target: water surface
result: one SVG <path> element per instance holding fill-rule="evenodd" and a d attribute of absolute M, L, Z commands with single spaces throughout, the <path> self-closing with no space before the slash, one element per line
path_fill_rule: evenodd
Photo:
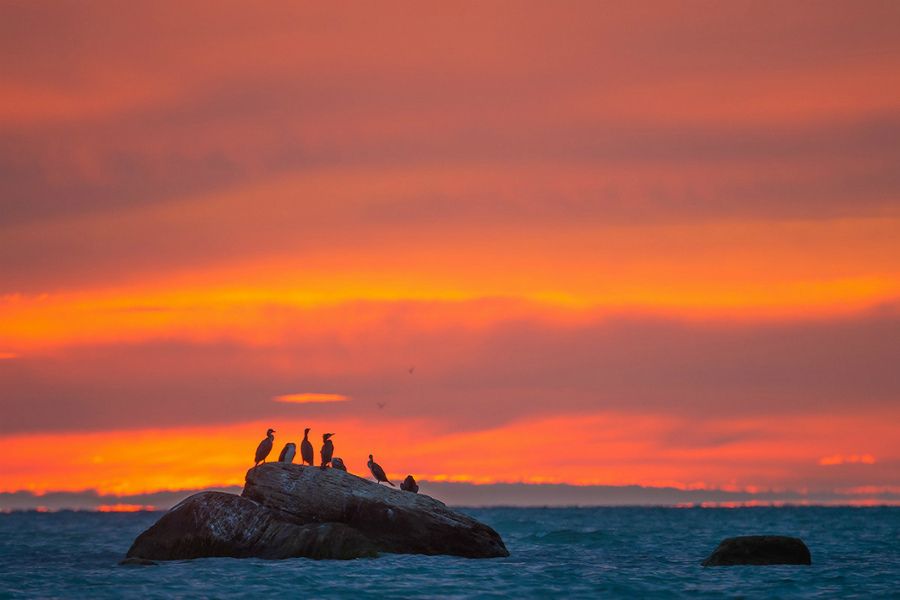
<path fill-rule="evenodd" d="M 203 559 L 163 563 L 153 567 L 125 567 L 117 565 L 135 536 L 155 522 L 162 513 L 119 514 L 78 512 L 0 514 L 0 598 L 199 598 L 218 598 L 235 596 L 334 598 L 428 597 L 439 598 L 536 598 L 566 594 L 569 598 L 776 597 L 807 598 L 864 597 L 900 597 L 900 507 L 840 508 L 810 507 L 719 509 L 619 508 L 509 508 L 463 509 L 498 530 L 511 553 L 509 558 L 484 560 L 387 554 L 378 558 L 349 561 Z M 813 566 L 738 567 L 704 568 L 698 564 L 724 537 L 747 534 L 778 534 L 799 536 L 807 542 L 812 554 Z"/>

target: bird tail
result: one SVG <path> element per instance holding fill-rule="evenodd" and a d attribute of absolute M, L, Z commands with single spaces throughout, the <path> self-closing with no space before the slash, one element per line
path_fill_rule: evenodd
<path fill-rule="evenodd" d="M 396 485 L 392 482 L 390 480 L 386 480 L 386 482 L 390 484 L 391 486 L 396 487 Z"/>

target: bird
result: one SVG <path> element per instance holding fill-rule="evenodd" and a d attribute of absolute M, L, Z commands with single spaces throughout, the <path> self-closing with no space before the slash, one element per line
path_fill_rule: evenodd
<path fill-rule="evenodd" d="M 416 367 L 413 365 L 408 369 L 408 373 L 411 375 L 412 375 Z"/>
<path fill-rule="evenodd" d="M 377 402 L 377 407 L 380 409 L 384 409 L 387 403 L 385 402 Z"/>
<path fill-rule="evenodd" d="M 294 459 L 296 452 L 296 447 L 295 443 L 290 442 L 285 444 L 285 445 L 279 456 L 279 462 L 292 463 Z"/>
<path fill-rule="evenodd" d="M 391 486 L 396 487 L 387 477 L 384 471 L 381 466 L 374 462 L 373 455 L 369 454 L 368 466 L 372 474 L 375 478 L 378 483 L 383 482 L 388 482 Z"/>
<path fill-rule="evenodd" d="M 270 428 L 267 431 L 265 439 L 261 441 L 257 448 L 255 456 L 255 467 L 259 465 L 260 462 L 265 462 L 265 458 L 269 455 L 273 447 L 274 436 L 275 430 Z"/>
<path fill-rule="evenodd" d="M 400 487 L 401 490 L 410 492 L 414 493 L 418 493 L 419 487 L 414 478 L 410 473 L 401 484 Z"/>
<path fill-rule="evenodd" d="M 346 472 L 347 470 L 345 465 L 341 458 L 335 456 L 332 460 L 332 467 Z"/>
<path fill-rule="evenodd" d="M 304 437 L 300 447 L 302 462 L 312 466 L 314 465 L 314 453 L 312 444 L 308 441 L 308 435 L 311 428 L 305 428 Z"/>
<path fill-rule="evenodd" d="M 323 436 L 323 444 L 320 452 L 321 454 L 321 468 L 324 469 L 332 460 L 334 449 L 333 442 L 329 438 L 333 436 L 333 433 L 325 433 Z"/>

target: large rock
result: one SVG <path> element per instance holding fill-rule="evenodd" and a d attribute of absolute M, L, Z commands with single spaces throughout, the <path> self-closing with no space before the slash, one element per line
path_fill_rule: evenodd
<path fill-rule="evenodd" d="M 783 536 L 741 536 L 726 539 L 721 542 L 711 555 L 700 564 L 704 566 L 761 565 L 775 565 L 780 564 L 811 565 L 811 556 L 808 548 L 803 541 L 798 538 Z"/>
<path fill-rule="evenodd" d="M 399 491 L 336 469 L 322 469 L 287 463 L 267 463 L 248 471 L 243 496 L 218 492 L 204 492 L 191 496 L 174 507 L 134 541 L 127 554 L 127 559 L 174 560 L 207 557 L 230 557 L 346 559 L 374 556 L 379 552 L 458 555 L 468 557 L 508 557 L 504 543 L 494 530 L 472 518 L 449 509 L 442 503 L 427 496 Z"/>
<path fill-rule="evenodd" d="M 446 505 L 424 494 L 412 494 L 379 484 L 336 469 L 325 469 L 282 463 L 269 463 L 248 471 L 242 496 L 255 501 L 276 513 L 280 519 L 297 524 L 336 522 L 347 524 L 362 532 L 383 552 L 429 554 L 447 554 L 475 558 L 502 557 L 510 555 L 498 533 L 491 528 L 468 516 L 449 509 Z"/>
<path fill-rule="evenodd" d="M 273 512 L 248 499 L 232 494 L 217 492 L 202 492 L 189 497 L 171 509 L 155 524 L 136 539 L 127 553 L 129 559 L 173 560 L 206 557 L 255 557 L 275 559 L 297 557 L 324 559 L 347 559 L 377 555 L 377 550 L 370 540 L 355 529 L 339 523 L 324 523 L 299 525 L 278 520 Z"/>

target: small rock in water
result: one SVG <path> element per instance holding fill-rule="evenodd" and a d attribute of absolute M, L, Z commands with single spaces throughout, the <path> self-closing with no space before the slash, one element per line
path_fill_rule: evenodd
<path fill-rule="evenodd" d="M 701 563 L 704 566 L 763 565 L 777 565 L 781 564 L 802 565 L 811 565 L 811 556 L 808 548 L 802 540 L 798 538 L 785 536 L 740 536 L 724 539 L 708 558 Z"/>

